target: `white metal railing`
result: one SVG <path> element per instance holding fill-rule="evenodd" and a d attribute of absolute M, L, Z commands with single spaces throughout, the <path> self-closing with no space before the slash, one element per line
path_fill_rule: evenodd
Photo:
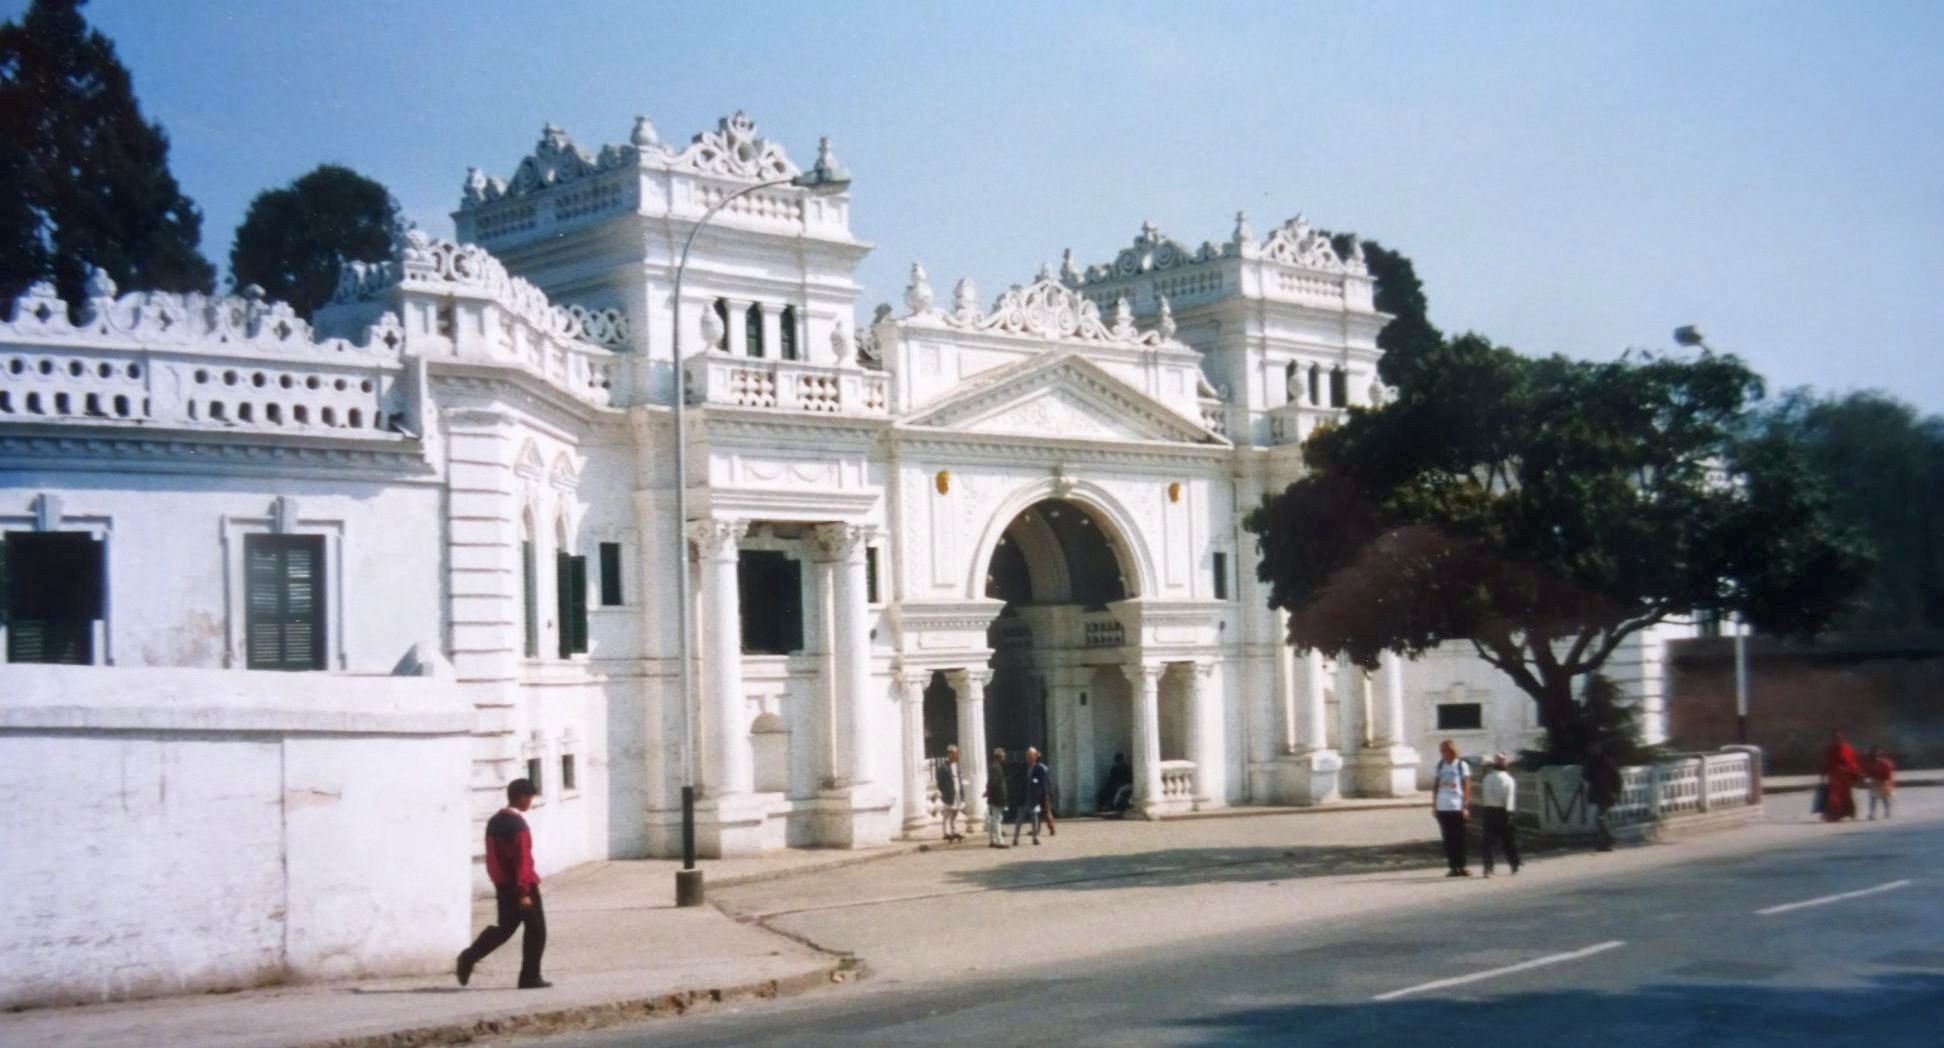
<path fill-rule="evenodd" d="M 1160 773 L 1163 801 L 1192 801 L 1194 794 L 1195 773 L 1196 767 L 1195 762 L 1188 760 L 1165 760 L 1160 762 Z"/>
<path fill-rule="evenodd" d="M 785 411 L 837 415 L 885 415 L 888 402 L 888 377 L 885 373 L 838 365 L 730 356 L 716 351 L 693 356 L 687 364 L 691 403 L 777 409 Z"/>
<path fill-rule="evenodd" d="M 1701 816 L 1708 813 L 1758 805 L 1760 801 L 1758 754 L 1747 750 L 1729 750 L 1716 753 L 1671 755 L 1655 764 L 1622 767 L 1619 795 L 1609 809 L 1608 827 L 1620 829 Z M 1590 833 L 1596 828 L 1597 814 L 1579 766 L 1550 766 L 1518 777 L 1517 805 L 1521 820 L 1545 832 Z"/>

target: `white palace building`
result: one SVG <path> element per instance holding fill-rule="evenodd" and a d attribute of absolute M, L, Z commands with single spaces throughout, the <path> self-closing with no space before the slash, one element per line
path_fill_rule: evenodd
<path fill-rule="evenodd" d="M 1135 810 L 1150 817 L 1243 804 L 1306 805 L 1419 790 L 1440 736 L 1478 754 L 1532 740 L 1533 705 L 1468 653 L 1386 662 L 1377 673 L 1287 648 L 1281 614 L 1267 609 L 1243 515 L 1300 473 L 1299 442 L 1352 406 L 1382 402 L 1372 277 L 1302 219 L 1192 247 L 1148 227 L 1104 265 L 1066 265 L 986 298 L 967 280 L 937 290 L 914 264 L 902 307 L 860 322 L 850 199 L 781 185 L 738 197 L 699 232 L 683 283 L 688 475 L 673 469 L 674 266 L 699 218 L 727 195 L 799 169 L 740 113 L 677 147 L 640 118 L 626 143 L 588 151 L 551 126 L 506 181 L 472 172 L 455 215 L 456 241 L 407 235 L 390 261 L 352 267 L 313 326 L 259 295 L 122 294 L 98 273 L 79 304 L 37 284 L 0 321 L 0 525 L 5 531 L 0 787 L 13 841 L 0 938 L 0 1006 L 447 964 L 464 938 L 481 824 L 522 774 L 542 787 L 532 818 L 542 873 L 590 860 L 678 853 L 681 792 L 692 756 L 700 853 L 713 858 L 795 847 L 866 847 L 937 832 L 928 761 L 956 741 L 977 797 L 991 747 L 1047 753 L 1065 812 L 1088 812 L 1114 753 L 1132 759 Z M 678 569 L 693 578 L 694 704 L 678 688 Z M 1643 643 L 1618 673 L 1657 722 L 1658 645 Z M 688 521 L 675 518 L 675 485 L 687 485 Z"/>

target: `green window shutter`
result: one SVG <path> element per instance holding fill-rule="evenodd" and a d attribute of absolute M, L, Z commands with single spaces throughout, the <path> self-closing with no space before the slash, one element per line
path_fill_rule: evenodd
<path fill-rule="evenodd" d="M 623 605 L 623 583 L 621 575 L 621 544 L 613 542 L 604 542 L 599 545 L 600 569 L 600 602 L 602 606 L 612 607 Z"/>
<path fill-rule="evenodd" d="M 762 313 L 760 305 L 752 304 L 745 313 L 745 339 L 747 355 L 754 358 L 762 358 L 766 355 L 763 337 Z"/>
<path fill-rule="evenodd" d="M 249 535 L 245 537 L 245 625 L 246 665 L 252 669 L 296 671 L 326 669 L 324 543 L 322 535 Z"/>
<path fill-rule="evenodd" d="M 573 653 L 573 642 L 571 626 L 572 589 L 571 574 L 571 556 L 563 552 L 556 551 L 556 624 L 557 628 L 556 645 L 558 657 L 565 659 Z"/>
<path fill-rule="evenodd" d="M 93 664 L 93 625 L 105 612 L 105 543 L 84 532 L 7 532 L 4 539 L 5 575 L 0 575 L 7 626 L 7 658 L 10 662 Z"/>
<path fill-rule="evenodd" d="M 534 544 L 530 539 L 521 543 L 522 584 L 523 600 L 524 655 L 529 658 L 537 658 L 539 654 L 539 623 L 537 611 L 538 600 L 537 579 L 537 560 Z"/>
<path fill-rule="evenodd" d="M 793 361 L 799 359 L 797 332 L 797 315 L 793 306 L 785 306 L 780 315 L 779 353 L 782 359 Z"/>
<path fill-rule="evenodd" d="M 584 654 L 588 649 L 588 582 L 587 557 L 577 555 L 569 558 L 569 577 L 571 585 L 571 597 L 567 622 L 571 626 L 572 640 L 571 652 Z"/>

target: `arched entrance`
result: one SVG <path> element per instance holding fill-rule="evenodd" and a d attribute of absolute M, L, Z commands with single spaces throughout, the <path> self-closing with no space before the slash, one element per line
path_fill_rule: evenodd
<path fill-rule="evenodd" d="M 1073 499 L 1049 498 L 1028 506 L 1008 523 L 991 553 L 983 595 L 1005 603 L 988 630 L 992 676 L 985 693 L 986 746 L 1006 749 L 1016 775 L 1027 746 L 1037 747 L 1055 770 L 1061 812 L 1093 810 L 1093 784 L 1114 752 L 1131 752 L 1129 693 L 1120 674 L 1121 646 L 1107 607 L 1134 595 L 1132 561 L 1100 515 Z"/>

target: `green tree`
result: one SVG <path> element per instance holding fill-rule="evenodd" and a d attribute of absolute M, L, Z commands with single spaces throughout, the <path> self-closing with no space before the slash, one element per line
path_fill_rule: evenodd
<path fill-rule="evenodd" d="M 1854 608 L 1835 623 L 1838 629 L 1876 631 L 1944 628 L 1944 539 L 1938 524 L 1944 517 L 1944 417 L 1920 417 L 1912 407 L 1877 391 L 1822 398 L 1803 388 L 1786 393 L 1761 412 L 1757 431 L 1794 444 L 1805 463 L 1829 488 L 1835 513 L 1867 535 L 1879 558 Z"/>
<path fill-rule="evenodd" d="M 1400 387 L 1408 384 L 1419 361 L 1443 344 L 1443 335 L 1429 319 L 1428 300 L 1411 258 L 1374 240 L 1363 240 L 1362 245 L 1368 270 L 1375 283 L 1374 304 L 1377 309 L 1394 317 L 1380 333 L 1376 341 L 1385 354 L 1379 362 L 1379 375 L 1388 384 Z M 1338 254 L 1346 256 L 1351 250 L 1352 234 L 1337 234 L 1331 239 Z"/>
<path fill-rule="evenodd" d="M 10 301 L 35 280 L 52 279 L 67 302 L 80 304 L 89 267 L 99 266 L 123 288 L 207 292 L 213 288 L 214 269 L 198 250 L 202 215 L 180 190 L 167 166 L 169 142 L 161 127 L 144 120 L 132 91 L 130 77 L 106 37 L 89 28 L 79 11 L 84 0 L 36 0 L 20 20 L 0 25 L 0 238 L 0 299 Z"/>
<path fill-rule="evenodd" d="M 1290 643 L 1341 654 L 1370 667 L 1386 649 L 1414 655 L 1448 641 L 1464 641 L 1535 700 L 1548 735 L 1565 743 L 1579 717 L 1574 682 L 1599 670 L 1625 639 L 1659 622 L 1699 614 L 1741 613 L 1767 632 L 1800 633 L 1819 629 L 1856 589 L 1870 565 L 1866 546 L 1831 518 L 1826 497 L 1785 440 L 1738 439 L 1761 380 L 1733 357 L 1704 353 L 1693 359 L 1630 355 L 1606 364 L 1553 357 L 1532 360 L 1468 334 L 1426 355 L 1397 401 L 1375 410 L 1353 409 L 1341 425 L 1317 432 L 1304 446 L 1305 476 L 1248 517 L 1262 554 L 1258 575 L 1271 586 L 1270 604 L 1290 611 Z"/>
<path fill-rule="evenodd" d="M 377 261 L 388 257 L 400 223 L 398 204 L 383 185 L 348 168 L 330 164 L 320 166 L 284 187 L 258 193 L 235 233 L 229 261 L 233 286 L 260 285 L 270 298 L 289 302 L 306 319 L 332 296 L 341 266 L 348 261 Z"/>

